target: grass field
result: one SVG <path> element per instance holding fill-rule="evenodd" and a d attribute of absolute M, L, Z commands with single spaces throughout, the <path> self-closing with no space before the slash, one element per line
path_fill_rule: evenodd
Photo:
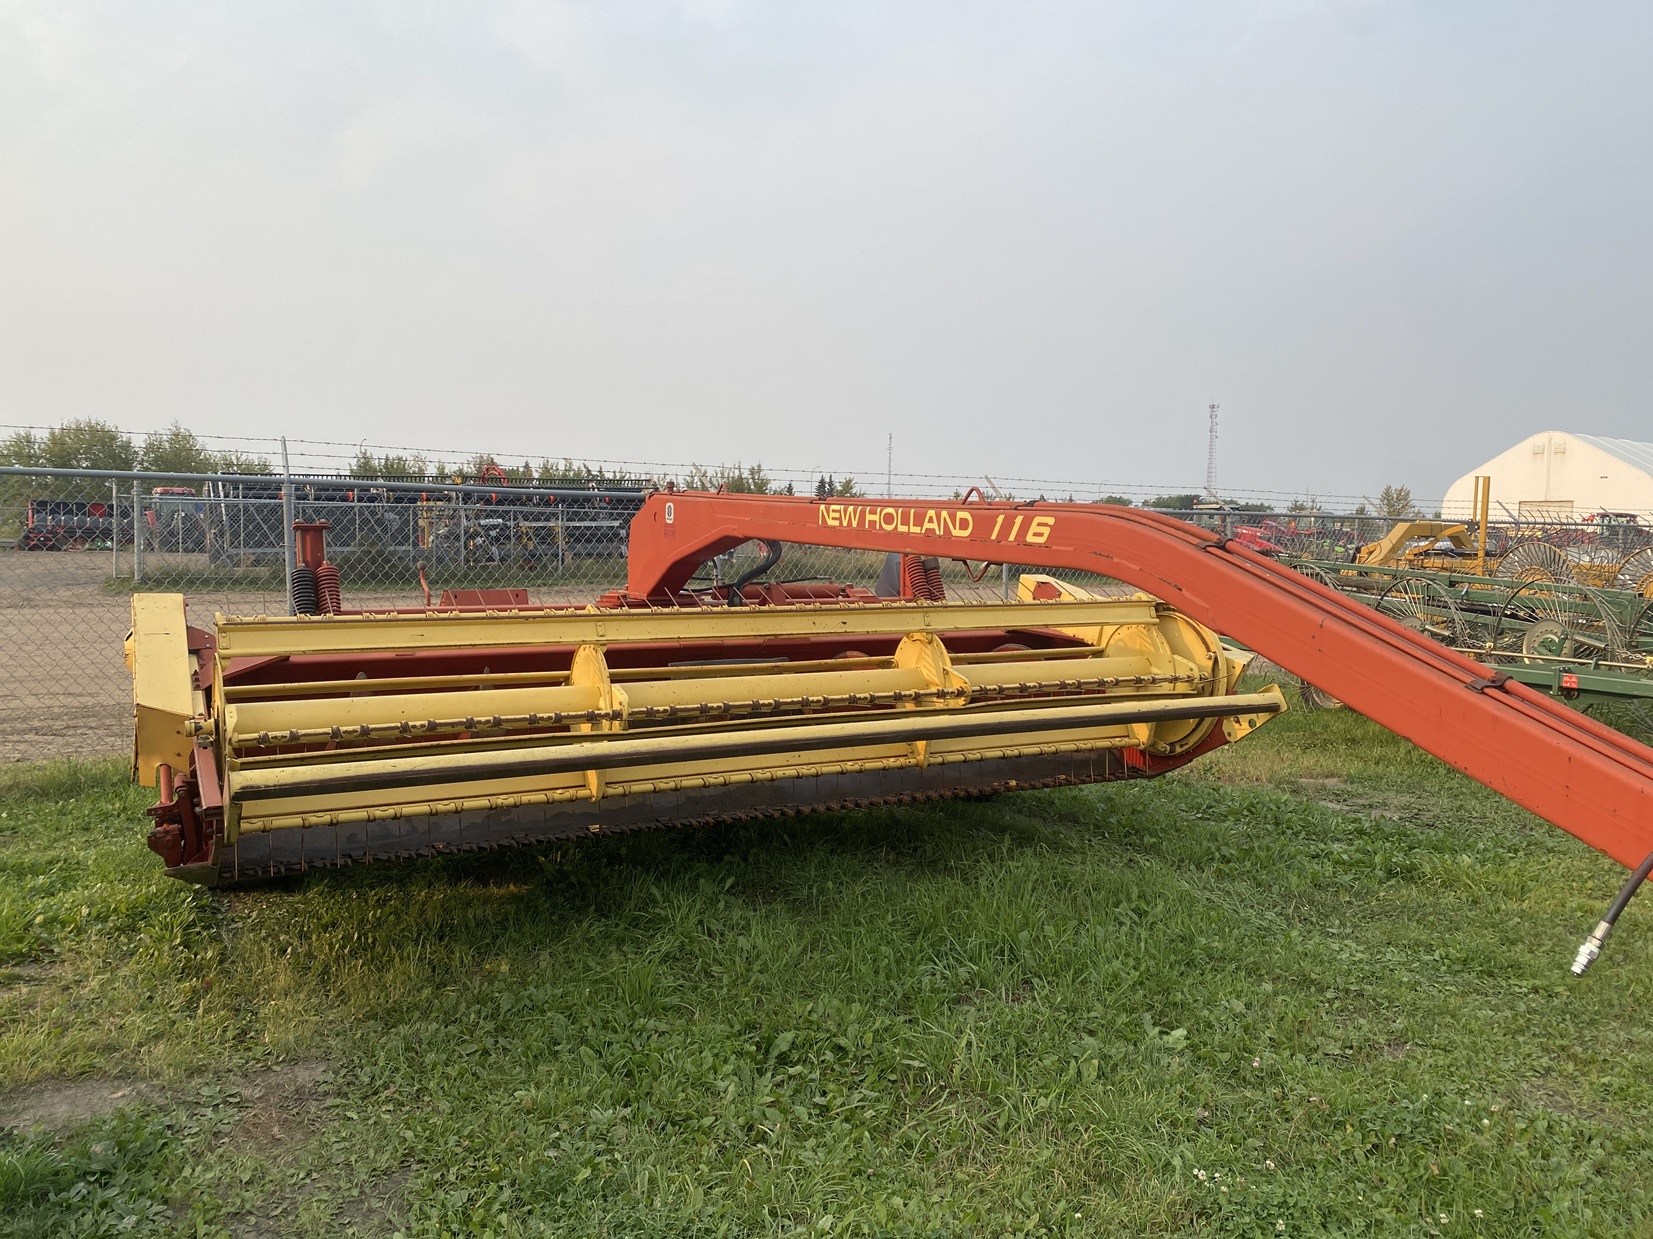
<path fill-rule="evenodd" d="M 1631 906 L 1600 964 L 1581 981 L 1565 970 L 1623 871 L 1353 715 L 1295 713 L 1187 773 L 1163 781 L 582 844 L 573 848 L 362 869 L 221 897 L 166 881 L 143 846 L 145 801 L 111 764 L 47 765 L 0 773 L 0 1118 L 37 1129 L 0 1144 L 0 1232 L 21 1235 L 280 1234 L 1631 1235 L 1653 1228 L 1653 897 Z"/>

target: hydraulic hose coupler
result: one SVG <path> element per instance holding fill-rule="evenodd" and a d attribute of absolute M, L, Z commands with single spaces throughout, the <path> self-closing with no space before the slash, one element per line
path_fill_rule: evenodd
<path fill-rule="evenodd" d="M 1617 920 L 1641 885 L 1653 872 L 1653 853 L 1650 853 L 1629 876 L 1605 912 L 1601 920 L 1577 953 L 1571 970 L 1574 976 L 1581 976 L 1599 955 L 1604 942 Z"/>
<path fill-rule="evenodd" d="M 1571 967 L 1572 974 L 1581 977 L 1600 954 L 1605 940 L 1612 928 L 1612 922 L 1602 920 L 1595 928 L 1579 949 Z"/>

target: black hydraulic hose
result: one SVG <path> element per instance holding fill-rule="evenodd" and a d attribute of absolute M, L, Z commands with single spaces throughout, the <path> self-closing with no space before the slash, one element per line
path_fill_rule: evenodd
<path fill-rule="evenodd" d="M 1580 948 L 1571 969 L 1574 975 L 1582 975 L 1599 955 L 1603 944 L 1618 918 L 1638 889 L 1653 871 L 1653 853 L 1650 853 L 1637 867 L 1621 887 L 1601 920 Z"/>
<path fill-rule="evenodd" d="M 744 600 L 741 592 L 745 586 L 768 572 L 780 562 L 783 554 L 783 548 L 781 542 L 764 539 L 759 541 L 764 551 L 763 556 L 755 566 L 741 576 L 730 585 L 728 604 L 734 606 L 744 605 Z"/>

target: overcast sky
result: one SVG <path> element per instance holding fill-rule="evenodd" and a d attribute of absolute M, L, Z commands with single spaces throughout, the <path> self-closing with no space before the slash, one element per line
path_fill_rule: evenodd
<path fill-rule="evenodd" d="M 1428 497 L 1523 434 L 1546 427 L 1651 439 L 1653 5 L 1643 3 L 995 3 L 388 3 L 0 3 L 0 424 L 101 416 L 141 430 L 178 418 L 196 430 L 647 461 L 735 461 L 880 475 L 891 431 L 897 470 L 1197 486 L 1204 476 L 1206 404 L 1222 402 L 1219 481 L 1237 488 L 1361 495 L 1398 481 Z"/>

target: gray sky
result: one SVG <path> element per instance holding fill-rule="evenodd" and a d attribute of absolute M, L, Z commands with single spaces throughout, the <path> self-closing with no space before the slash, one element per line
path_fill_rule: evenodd
<path fill-rule="evenodd" d="M 101 416 L 141 430 L 178 418 L 196 430 L 652 461 L 735 461 L 878 474 L 893 430 L 897 470 L 1191 484 L 1204 478 L 1206 403 L 1223 403 L 1219 479 L 1235 487 L 1359 495 L 1402 481 L 1426 497 L 1524 433 L 1546 427 L 1650 439 L 1652 5 L 1640 4 L 1292 2 L 1216 3 L 592 3 L 28 3 L 0 0 L 0 423 Z"/>

